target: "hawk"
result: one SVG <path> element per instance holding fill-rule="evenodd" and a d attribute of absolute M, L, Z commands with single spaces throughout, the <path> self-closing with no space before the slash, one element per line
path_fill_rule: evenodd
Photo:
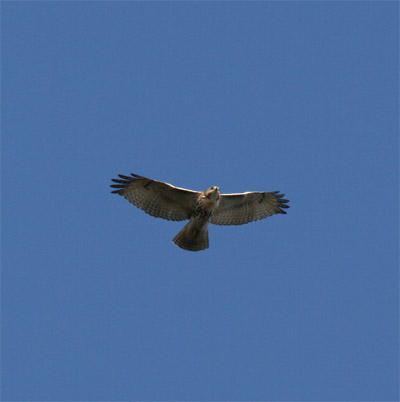
<path fill-rule="evenodd" d="M 202 192 L 180 188 L 164 182 L 149 179 L 132 173 L 131 176 L 118 175 L 120 179 L 112 179 L 115 184 L 111 184 L 114 193 L 121 195 L 134 205 L 152 216 L 174 221 L 190 220 L 175 237 L 172 241 L 178 246 L 189 251 L 199 251 L 209 248 L 208 231 L 208 224 L 225 225 L 239 225 L 266 218 L 275 214 L 286 214 L 288 200 L 283 199 L 284 194 L 279 194 L 279 191 L 267 192 L 249 192 L 234 194 L 221 194 L 219 187 L 214 186 Z"/>

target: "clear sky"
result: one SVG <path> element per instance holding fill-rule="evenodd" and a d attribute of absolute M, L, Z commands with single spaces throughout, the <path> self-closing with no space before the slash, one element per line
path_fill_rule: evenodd
<path fill-rule="evenodd" d="M 399 341 L 398 270 L 399 211 L 398 136 L 399 120 L 398 3 L 378 1 L 352 2 L 30 2 L 2 2 L 2 388 L 2 401 L 261 400 L 398 400 Z M 210 249 L 194 253 L 177 248 L 171 240 L 185 223 L 156 220 L 109 191 L 110 178 L 131 172 L 198 191 L 218 184 L 223 193 L 279 190 L 291 201 L 288 214 L 237 227 L 210 226 Z"/>

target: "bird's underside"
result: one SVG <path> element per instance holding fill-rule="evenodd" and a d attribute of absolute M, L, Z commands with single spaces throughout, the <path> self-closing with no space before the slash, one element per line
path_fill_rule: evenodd
<path fill-rule="evenodd" d="M 278 191 L 270 192 L 250 192 L 234 194 L 221 194 L 218 187 L 214 186 L 202 192 L 179 188 L 167 183 L 150 179 L 134 174 L 130 176 L 119 175 L 120 179 L 111 179 L 115 183 L 110 186 L 115 189 L 111 192 L 121 195 L 134 205 L 150 215 L 172 221 L 181 221 L 189 219 L 190 221 L 177 235 L 173 240 L 175 244 L 184 249 L 192 251 L 198 251 L 208 248 L 208 223 L 219 225 L 239 225 L 266 218 L 275 214 L 286 214 L 285 208 L 289 208 L 287 200 Z"/>

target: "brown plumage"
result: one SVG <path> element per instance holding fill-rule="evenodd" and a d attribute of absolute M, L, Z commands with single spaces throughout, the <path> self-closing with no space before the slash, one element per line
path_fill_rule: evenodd
<path fill-rule="evenodd" d="M 270 192 L 249 192 L 237 194 L 221 194 L 218 187 L 214 186 L 203 192 L 189 190 L 176 187 L 170 184 L 145 178 L 134 173 L 129 176 L 119 175 L 120 179 L 111 179 L 115 183 L 110 186 L 117 189 L 111 192 L 121 195 L 136 206 L 152 216 L 174 221 L 180 221 L 190 219 L 189 223 L 177 234 L 173 240 L 175 244 L 184 249 L 192 251 L 199 251 L 209 247 L 208 234 L 208 223 L 220 225 L 239 225 L 266 218 L 275 214 L 286 214 L 287 200 L 278 191 Z"/>

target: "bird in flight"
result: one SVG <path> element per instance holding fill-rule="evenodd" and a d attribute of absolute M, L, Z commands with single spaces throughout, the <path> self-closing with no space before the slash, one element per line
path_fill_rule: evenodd
<path fill-rule="evenodd" d="M 174 238 L 173 242 L 181 248 L 192 251 L 199 251 L 209 248 L 208 229 L 208 224 L 225 225 L 240 225 L 266 218 L 275 214 L 286 214 L 285 209 L 290 207 L 286 204 L 290 201 L 283 198 L 284 194 L 279 194 L 279 191 L 267 192 L 249 192 L 234 194 L 221 194 L 219 187 L 215 186 L 201 192 L 180 188 L 164 182 L 149 179 L 132 173 L 131 176 L 119 175 L 119 179 L 111 179 L 115 184 L 111 184 L 114 193 L 121 195 L 134 205 L 152 216 L 174 221 L 190 220 Z"/>

